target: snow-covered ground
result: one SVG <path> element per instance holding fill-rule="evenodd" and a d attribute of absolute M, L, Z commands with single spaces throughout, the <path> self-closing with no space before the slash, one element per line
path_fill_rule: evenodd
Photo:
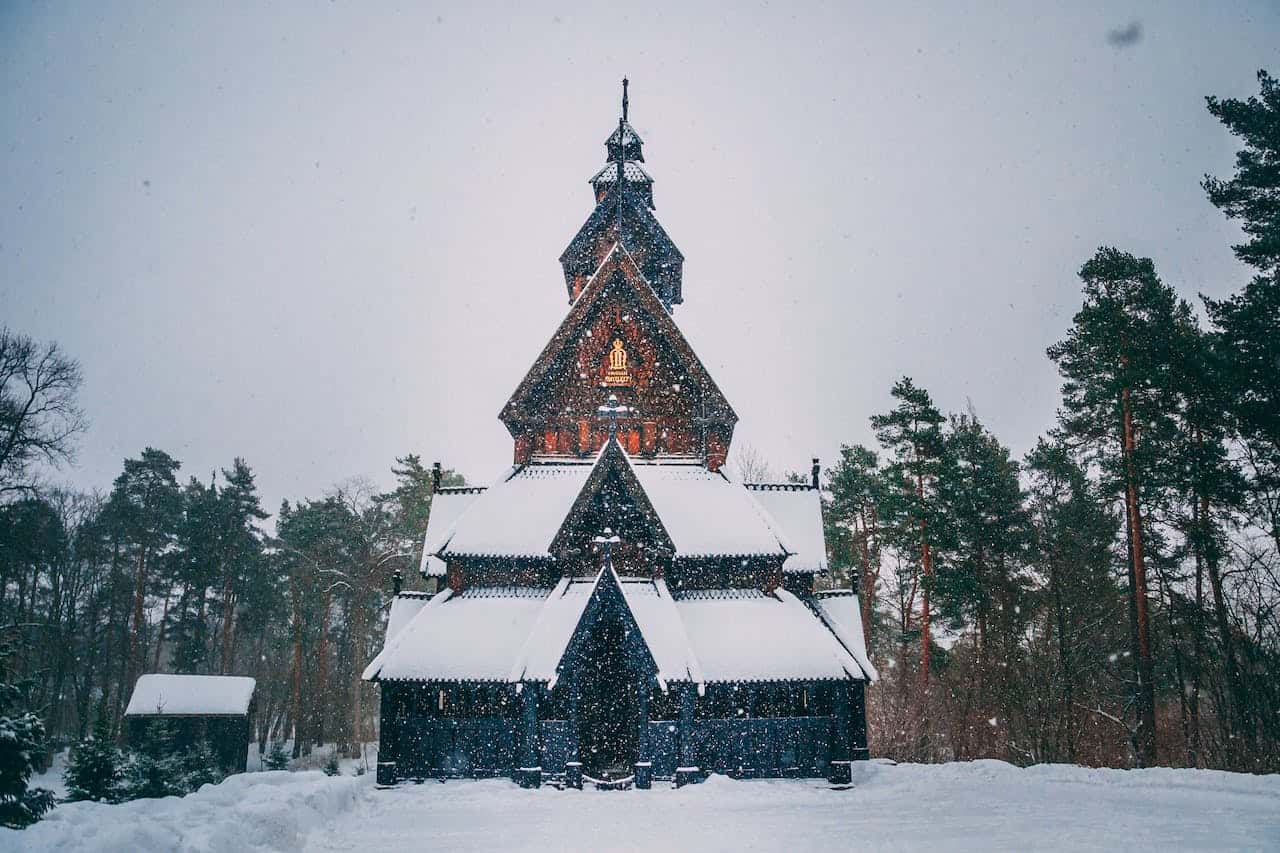
<path fill-rule="evenodd" d="M 853 789 L 835 790 L 817 780 L 735 781 L 720 777 L 678 791 L 662 784 L 649 791 L 523 790 L 504 780 L 433 782 L 378 791 L 369 776 L 328 778 L 317 772 L 246 773 L 188 796 L 117 805 L 67 804 L 26 832 L 0 831 L 0 850 L 108 851 L 393 850 L 800 850 L 1150 850 L 1159 849 L 1280 850 L 1280 776 L 1259 777 L 1219 772 L 1158 769 L 1139 771 L 1094 770 L 1058 765 L 1019 769 L 999 761 L 936 765 L 861 765 Z"/>

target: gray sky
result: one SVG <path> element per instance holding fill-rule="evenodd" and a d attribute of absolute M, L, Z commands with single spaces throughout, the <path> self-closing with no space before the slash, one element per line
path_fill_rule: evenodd
<path fill-rule="evenodd" d="M 1238 234 L 1202 196 L 1200 176 L 1228 173 L 1236 144 L 1204 109 L 1203 95 L 1253 95 L 1260 66 L 1280 73 L 1280 8 L 1273 3 L 1071 4 L 1071 8 L 946 4 L 902 11 L 897 4 L 561 4 L 522 8 L 289 2 L 217 12 L 211 4 L 104 4 L 4 4 L 0 28 L 0 323 L 62 344 L 85 365 L 83 404 L 92 421 L 75 468 L 61 474 L 81 487 L 103 487 L 147 444 L 168 450 L 200 477 L 242 455 L 256 470 L 268 510 L 357 474 L 388 484 L 393 456 L 415 451 L 487 482 L 510 463 L 511 443 L 495 415 L 568 308 L 557 258 L 592 207 L 587 179 L 604 163 L 603 141 L 617 121 L 620 77 L 632 78 L 632 121 L 643 136 L 660 219 L 686 256 L 684 302 L 674 315 L 742 418 L 736 435 L 781 468 L 805 469 L 812 453 L 830 462 L 840 443 L 870 442 L 869 415 L 887 409 L 892 381 L 909 373 L 948 411 L 972 403 L 988 425 L 1020 454 L 1053 422 L 1060 382 L 1043 349 L 1063 335 L 1080 298 L 1075 271 L 1104 242 L 1155 258 L 1159 272 L 1185 295 L 1229 293 L 1249 278 L 1228 249 Z M 1110 45 L 1106 34 L 1139 21 L 1143 38 L 1127 46 Z"/>

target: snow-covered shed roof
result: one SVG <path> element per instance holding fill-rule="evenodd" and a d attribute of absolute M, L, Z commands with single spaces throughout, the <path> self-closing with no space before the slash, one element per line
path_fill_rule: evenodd
<path fill-rule="evenodd" d="M 707 682 L 846 679 L 866 677 L 858 663 L 806 605 L 789 592 L 779 589 L 770 595 L 757 590 L 711 590 L 688 594 L 675 602 L 691 647 Z"/>
<path fill-rule="evenodd" d="M 859 597 L 851 590 L 833 590 L 817 593 L 816 604 L 822 619 L 859 664 L 870 680 L 878 680 L 878 672 L 870 662 L 865 643 Z"/>
<path fill-rule="evenodd" d="M 256 685 L 255 679 L 250 677 L 170 674 L 146 674 L 139 677 L 125 712 L 125 716 L 240 716 L 248 713 Z"/>
<path fill-rule="evenodd" d="M 441 577 L 446 576 L 446 563 L 435 555 L 448 538 L 457 520 L 479 497 L 486 489 L 482 487 L 460 487 L 440 491 L 434 495 L 432 499 L 424 541 L 421 569 L 422 576 Z"/>
<path fill-rule="evenodd" d="M 793 552 L 784 563 L 784 571 L 790 573 L 823 573 L 828 569 L 822 517 L 820 491 L 807 485 L 783 484 L 748 484 L 747 489 L 751 495 L 764 509 L 785 535 Z"/>

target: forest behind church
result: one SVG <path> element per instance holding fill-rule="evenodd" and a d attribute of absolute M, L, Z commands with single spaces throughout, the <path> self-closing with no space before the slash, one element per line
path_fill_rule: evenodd
<path fill-rule="evenodd" d="M 1106 246 L 1081 263 L 1081 309 L 1046 352 L 1063 376 L 1058 423 L 1020 460 L 983 424 L 979 409 L 944 414 L 925 389 L 905 377 L 892 386 L 892 407 L 872 418 L 877 447 L 846 446 L 824 477 L 832 584 L 858 587 L 879 682 L 868 691 L 871 754 L 918 761 L 994 757 L 1022 764 L 1052 761 L 1118 766 L 1161 764 L 1280 770 L 1280 240 L 1280 87 L 1260 73 L 1261 93 L 1246 101 L 1209 99 L 1209 108 L 1243 144 L 1234 176 L 1204 181 L 1209 200 L 1245 228 L 1237 254 L 1257 275 L 1221 302 L 1177 293 L 1159 278 L 1158 262 Z M 73 355 L 10 329 L 0 337 L 0 632 L 9 683 L 21 686 L 21 703 L 43 719 L 51 746 L 82 738 L 100 715 L 116 726 L 138 673 L 162 671 L 256 676 L 259 741 L 297 733 L 295 751 L 334 741 L 349 752 L 376 736 L 376 688 L 358 677 L 379 646 L 394 574 L 415 585 L 435 477 L 418 455 L 389 460 L 395 485 L 385 492 L 361 480 L 344 480 L 322 495 L 263 508 L 250 461 L 230 458 L 218 473 L 192 473 L 164 449 L 142 448 L 99 493 L 54 486 L 56 466 L 70 464 L 87 416 L 76 403 L 82 375 Z M 445 469 L 440 482 L 460 485 L 462 476 Z"/>

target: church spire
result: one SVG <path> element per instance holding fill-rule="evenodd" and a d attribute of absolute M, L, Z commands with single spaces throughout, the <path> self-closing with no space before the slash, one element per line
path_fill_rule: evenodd
<path fill-rule="evenodd" d="M 605 142 L 608 155 L 606 164 L 590 179 L 596 207 L 560 258 L 570 299 L 574 301 L 609 249 L 617 242 L 635 258 L 646 278 L 668 308 L 681 302 L 681 276 L 683 257 L 655 217 L 652 179 L 640 164 L 644 161 L 641 138 L 630 122 L 629 80 L 624 77 L 620 112 L 614 130 Z"/>
<path fill-rule="evenodd" d="M 608 162 L 612 163 L 629 161 L 638 162 L 644 162 L 642 147 L 643 142 L 629 122 L 628 114 L 629 110 L 628 80 L 624 76 L 623 83 L 622 112 L 618 127 L 605 142 L 608 152 Z"/>

